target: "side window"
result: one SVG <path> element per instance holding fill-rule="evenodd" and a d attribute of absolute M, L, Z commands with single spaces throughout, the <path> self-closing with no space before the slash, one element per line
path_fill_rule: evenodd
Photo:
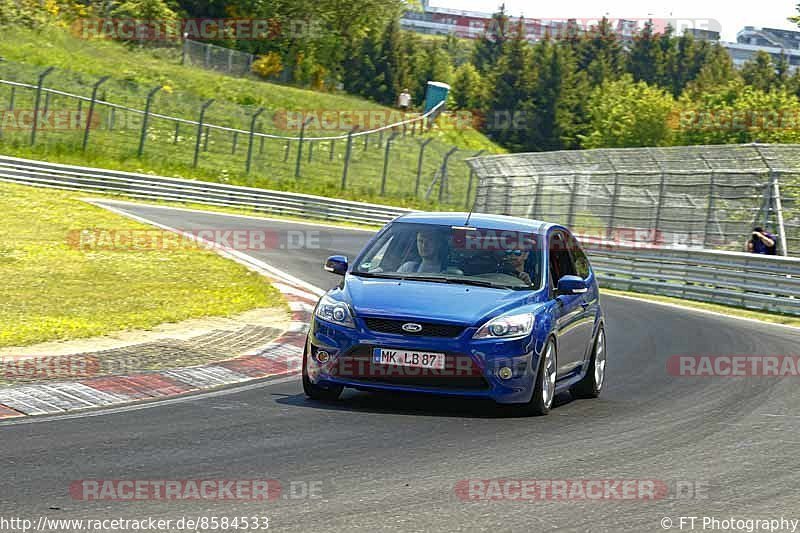
<path fill-rule="evenodd" d="M 558 280 L 567 275 L 577 275 L 574 263 L 570 254 L 567 241 L 565 236 L 562 232 L 558 231 L 552 234 L 549 241 L 549 257 L 551 284 L 554 289 L 558 285 Z"/>
<path fill-rule="evenodd" d="M 590 264 L 586 255 L 574 237 L 570 235 L 569 240 L 569 248 L 575 267 L 577 275 L 584 279 L 589 278 L 591 272 L 590 268 Z"/>

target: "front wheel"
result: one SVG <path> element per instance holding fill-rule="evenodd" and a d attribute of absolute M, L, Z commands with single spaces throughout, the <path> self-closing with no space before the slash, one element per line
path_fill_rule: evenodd
<path fill-rule="evenodd" d="M 544 348 L 541 356 L 533 393 L 530 401 L 522 406 L 522 413 L 531 416 L 540 416 L 547 415 L 551 408 L 555 394 L 556 384 L 557 359 L 555 342 L 550 338 Z"/>
<path fill-rule="evenodd" d="M 582 398 L 598 398 L 604 384 L 607 360 L 606 351 L 606 341 L 603 327 L 601 326 L 596 337 L 590 364 L 583 379 L 571 388 L 571 392 L 575 397 Z"/>
<path fill-rule="evenodd" d="M 330 388 L 323 388 L 311 382 L 307 372 L 307 351 L 304 351 L 302 367 L 302 382 L 304 393 L 308 398 L 319 401 L 334 401 L 338 399 L 343 390 L 343 386 L 334 386 Z"/>

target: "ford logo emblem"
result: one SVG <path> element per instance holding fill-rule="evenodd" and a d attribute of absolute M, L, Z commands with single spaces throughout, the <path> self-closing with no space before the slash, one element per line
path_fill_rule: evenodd
<path fill-rule="evenodd" d="M 421 332 L 423 328 L 420 324 L 412 323 L 407 323 L 402 325 L 402 329 L 407 332 L 412 333 L 416 333 Z"/>

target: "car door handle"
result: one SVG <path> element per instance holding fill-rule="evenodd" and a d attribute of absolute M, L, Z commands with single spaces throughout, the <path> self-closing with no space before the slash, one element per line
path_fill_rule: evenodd
<path fill-rule="evenodd" d="M 581 302 L 581 306 L 585 311 L 589 306 L 590 304 L 588 302 L 584 301 L 585 302 Z"/>

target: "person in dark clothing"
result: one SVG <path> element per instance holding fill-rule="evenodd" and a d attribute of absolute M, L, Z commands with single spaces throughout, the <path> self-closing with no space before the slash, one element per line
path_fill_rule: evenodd
<path fill-rule="evenodd" d="M 767 255 L 776 255 L 777 247 L 776 240 L 776 236 L 766 231 L 761 227 L 754 228 L 750 239 L 747 244 L 747 251 L 751 253 Z"/>

